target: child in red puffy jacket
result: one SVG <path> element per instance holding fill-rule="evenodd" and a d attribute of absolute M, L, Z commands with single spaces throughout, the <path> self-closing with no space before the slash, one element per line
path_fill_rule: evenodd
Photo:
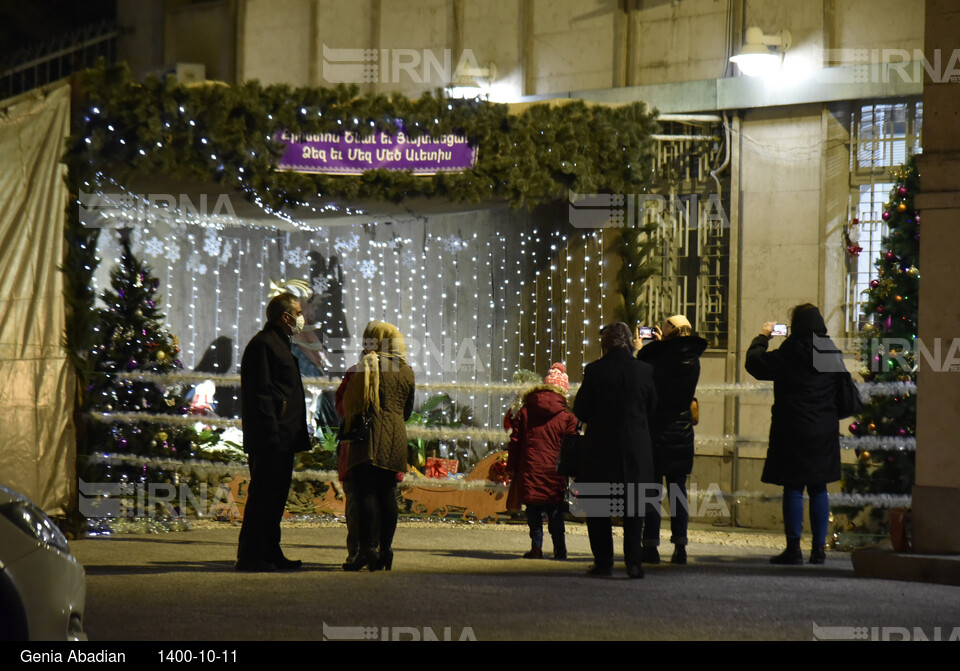
<path fill-rule="evenodd" d="M 531 550 L 522 556 L 526 558 L 542 558 L 543 520 L 545 515 L 553 544 L 555 559 L 566 559 L 565 533 L 563 506 L 567 483 L 566 478 L 557 474 L 556 467 L 563 436 L 577 432 L 577 420 L 569 408 L 566 394 L 569 389 L 569 381 L 563 363 L 554 363 L 543 383 L 527 391 L 522 398 L 522 404 L 518 411 L 507 414 L 506 422 L 512 430 L 509 444 L 507 470 L 511 472 L 520 503 L 525 505 L 531 540 Z"/>

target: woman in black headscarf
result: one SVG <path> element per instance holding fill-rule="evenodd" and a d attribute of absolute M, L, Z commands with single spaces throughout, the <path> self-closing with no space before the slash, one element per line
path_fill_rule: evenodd
<path fill-rule="evenodd" d="M 765 323 L 747 351 L 745 368 L 755 379 L 774 381 L 774 397 L 768 450 L 761 481 L 784 487 L 783 510 L 787 549 L 770 560 L 775 564 L 803 564 L 800 543 L 803 521 L 803 490 L 808 492 L 810 521 L 813 539 L 810 563 L 821 564 L 825 561 L 825 541 L 828 523 L 829 503 L 826 485 L 841 478 L 837 403 L 835 386 L 839 352 L 828 336 L 823 318 L 816 305 L 802 304 L 791 310 L 790 334 L 777 350 L 767 352 L 774 324 Z"/>

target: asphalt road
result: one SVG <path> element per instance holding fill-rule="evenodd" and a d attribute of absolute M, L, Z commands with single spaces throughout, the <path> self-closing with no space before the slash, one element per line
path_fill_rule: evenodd
<path fill-rule="evenodd" d="M 848 553 L 829 552 L 826 566 L 777 567 L 768 563 L 779 539 L 747 532 L 692 535 L 687 566 L 647 565 L 645 580 L 628 580 L 621 562 L 612 578 L 590 578 L 584 574 L 592 559 L 582 525 L 568 526 L 569 560 L 526 560 L 520 556 L 529 546 L 524 527 L 505 525 L 401 525 L 396 536 L 394 568 L 389 572 L 346 573 L 339 568 L 345 557 L 343 526 L 284 526 L 283 543 L 287 557 L 303 559 L 305 566 L 299 571 L 269 574 L 239 574 L 233 569 L 238 529 L 228 525 L 160 535 L 128 535 L 73 541 L 70 546 L 87 571 L 86 631 L 91 641 L 315 641 L 354 638 L 373 640 L 582 641 L 805 641 L 828 639 L 960 638 L 960 587 L 855 577 Z M 668 559 L 672 546 L 666 542 L 662 549 Z"/>

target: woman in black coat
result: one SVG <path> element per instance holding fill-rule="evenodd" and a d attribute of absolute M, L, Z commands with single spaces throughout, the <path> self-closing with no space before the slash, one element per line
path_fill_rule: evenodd
<path fill-rule="evenodd" d="M 689 514 L 686 487 L 687 478 L 692 470 L 694 454 L 694 428 L 691 405 L 695 395 L 700 373 L 700 356 L 707 348 L 707 341 L 694 335 L 689 321 L 684 315 L 674 315 L 665 321 L 662 329 L 656 328 L 653 341 L 641 347 L 636 358 L 653 366 L 658 405 L 651 423 L 654 465 L 658 485 L 665 480 L 671 515 L 671 541 L 675 547 L 671 562 L 677 564 L 685 564 Z M 643 533 L 643 562 L 648 563 L 659 563 L 659 546 L 662 508 L 658 503 L 647 505 Z"/>
<path fill-rule="evenodd" d="M 824 321 L 816 305 L 804 304 L 792 309 L 790 334 L 777 350 L 767 351 L 774 323 L 766 323 L 748 349 L 745 365 L 747 371 L 758 380 L 773 380 L 774 398 L 767 456 L 761 478 L 763 482 L 784 486 L 783 511 L 787 550 L 771 559 L 774 564 L 801 564 L 803 560 L 800 545 L 803 520 L 803 489 L 807 489 L 813 544 L 809 563 L 822 564 L 825 560 L 825 544 L 829 512 L 829 501 L 826 484 L 841 478 L 838 420 L 835 380 L 836 358 L 840 356 L 836 347 L 828 337 Z"/>
<path fill-rule="evenodd" d="M 584 483 L 623 483 L 625 500 L 632 504 L 628 489 L 641 493 L 655 481 L 648 420 L 657 405 L 652 366 L 633 358 L 632 333 L 626 324 L 616 323 L 601 330 L 602 358 L 586 366 L 582 383 L 575 400 L 573 410 L 578 420 L 586 424 L 585 434 L 589 445 L 589 455 L 585 458 L 577 481 Z M 587 529 L 595 563 L 588 572 L 592 575 L 611 576 L 614 560 L 611 517 L 587 517 Z M 622 517 L 624 532 L 624 557 L 629 578 L 642 578 L 641 557 L 641 544 L 643 505 L 633 505 L 637 510 L 627 509 Z"/>

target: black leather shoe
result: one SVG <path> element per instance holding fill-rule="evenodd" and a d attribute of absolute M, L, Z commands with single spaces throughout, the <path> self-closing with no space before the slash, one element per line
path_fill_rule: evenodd
<path fill-rule="evenodd" d="M 799 546 L 789 546 L 786 550 L 780 554 L 770 558 L 770 564 L 781 565 L 803 565 L 803 558 Z"/>
<path fill-rule="evenodd" d="M 293 560 L 282 557 L 280 559 L 276 559 L 274 562 L 278 570 L 295 570 L 301 568 L 302 564 L 302 560 Z"/>
<path fill-rule="evenodd" d="M 627 565 L 627 574 L 628 578 L 633 579 L 643 579 L 645 576 L 644 572 L 641 566 L 631 565 Z"/>
<path fill-rule="evenodd" d="M 809 563 L 819 565 L 825 564 L 826 555 L 824 546 L 816 546 L 818 547 L 813 547 L 809 559 Z"/>
<path fill-rule="evenodd" d="M 599 577 L 608 577 L 612 576 L 613 570 L 611 566 L 599 566 L 594 564 L 586 572 L 588 576 Z"/>
<path fill-rule="evenodd" d="M 357 556 L 358 555 L 354 554 L 350 555 L 342 565 L 343 570 L 348 570 L 347 567 L 357 561 Z"/>
<path fill-rule="evenodd" d="M 243 572 L 273 572 L 277 570 L 277 564 L 263 560 L 238 559 L 235 565 L 235 570 Z"/>
<path fill-rule="evenodd" d="M 676 545 L 674 552 L 671 558 L 671 563 L 676 564 L 683 565 L 687 564 L 687 556 L 685 546 L 681 545 Z"/>

